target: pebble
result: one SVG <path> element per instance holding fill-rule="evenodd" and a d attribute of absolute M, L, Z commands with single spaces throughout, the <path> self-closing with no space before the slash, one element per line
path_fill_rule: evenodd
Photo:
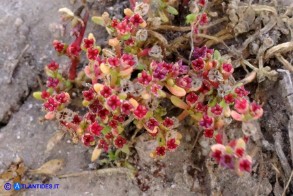
<path fill-rule="evenodd" d="M 20 27 L 24 22 L 19 16 L 18 19 L 17 17 L 14 23 L 15 28 L 16 27 Z"/>

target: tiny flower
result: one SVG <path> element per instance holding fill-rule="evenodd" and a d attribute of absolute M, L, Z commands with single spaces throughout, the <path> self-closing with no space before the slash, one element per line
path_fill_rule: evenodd
<path fill-rule="evenodd" d="M 205 46 L 201 47 L 202 48 L 198 47 L 197 47 L 194 49 L 193 56 L 195 59 L 201 58 L 205 58 L 206 56 L 207 51 L 207 47 Z"/>
<path fill-rule="evenodd" d="M 160 146 L 156 148 L 156 154 L 159 156 L 164 156 L 166 152 L 166 148 L 162 146 Z"/>
<path fill-rule="evenodd" d="M 85 116 L 85 119 L 91 122 L 92 123 L 94 123 L 96 119 L 96 114 L 88 112 Z"/>
<path fill-rule="evenodd" d="M 222 66 L 222 73 L 227 77 L 231 75 L 234 71 L 234 69 L 232 65 L 233 64 L 223 63 Z"/>
<path fill-rule="evenodd" d="M 108 97 L 107 104 L 112 110 L 114 110 L 120 106 L 121 104 L 121 102 L 119 98 L 117 97 L 119 96 L 113 95 L 109 98 Z"/>
<path fill-rule="evenodd" d="M 47 87 L 56 88 L 58 86 L 59 82 L 60 81 L 56 78 L 48 77 L 47 82 Z"/>
<path fill-rule="evenodd" d="M 208 23 L 208 17 L 206 13 L 204 13 L 198 16 L 200 25 L 204 25 Z"/>
<path fill-rule="evenodd" d="M 215 140 L 217 144 L 222 144 L 223 142 L 223 135 L 222 134 L 218 134 L 215 136 Z"/>
<path fill-rule="evenodd" d="M 53 98 L 49 98 L 47 101 L 47 102 L 44 103 L 44 107 L 48 110 L 51 111 L 55 111 L 58 106 L 58 102 L 56 102 Z"/>
<path fill-rule="evenodd" d="M 225 150 L 225 146 L 221 144 L 215 144 L 211 146 L 211 150 L 212 152 L 211 157 L 215 159 L 217 163 L 219 163 L 223 154 L 223 153 Z"/>
<path fill-rule="evenodd" d="M 59 68 L 59 64 L 58 64 L 54 61 L 51 62 L 51 63 L 47 65 L 48 69 L 52 70 L 50 71 L 55 71 Z"/>
<path fill-rule="evenodd" d="M 85 133 L 82 138 L 82 142 L 83 142 L 85 146 L 90 146 L 92 142 L 93 143 L 95 141 L 94 136 L 90 135 L 92 134 L 86 133 Z"/>
<path fill-rule="evenodd" d="M 196 102 L 195 109 L 200 112 L 205 112 L 207 110 L 207 106 L 202 103 L 203 102 L 198 102 L 197 104 Z"/>
<path fill-rule="evenodd" d="M 247 158 L 240 159 L 239 164 L 239 170 L 242 171 L 251 172 L 251 168 L 252 164 L 251 159 L 248 155 Z"/>
<path fill-rule="evenodd" d="M 176 80 L 176 84 L 181 87 L 187 89 L 191 88 L 192 86 L 192 78 L 188 77 L 190 76 L 184 76 L 186 77 L 179 78 Z"/>
<path fill-rule="evenodd" d="M 108 58 L 108 62 L 111 67 L 118 67 L 120 63 L 118 58 L 116 57 L 110 57 L 112 58 Z"/>
<path fill-rule="evenodd" d="M 99 136 L 100 135 L 102 130 L 103 130 L 104 127 L 100 125 L 96 122 L 95 122 L 89 126 L 89 129 L 91 133 L 97 136 Z"/>
<path fill-rule="evenodd" d="M 145 29 L 140 29 L 136 34 L 136 39 L 139 41 L 146 41 L 148 37 L 148 31 Z"/>
<path fill-rule="evenodd" d="M 198 100 L 198 95 L 193 92 L 189 93 L 186 97 L 186 100 L 187 104 L 191 105 L 191 106 L 195 104 Z"/>
<path fill-rule="evenodd" d="M 174 120 L 172 118 L 166 117 L 163 122 L 163 124 L 164 126 L 169 128 L 170 127 L 174 126 Z"/>
<path fill-rule="evenodd" d="M 224 167 L 228 168 L 233 169 L 234 167 L 233 157 L 230 155 L 228 155 L 226 154 L 222 156 L 220 162 L 220 164 Z"/>
<path fill-rule="evenodd" d="M 65 93 L 63 92 L 57 95 L 56 96 L 56 100 L 61 103 L 65 103 L 68 102 L 69 98 L 70 98 L 68 93 Z"/>
<path fill-rule="evenodd" d="M 162 48 L 160 46 L 156 45 L 154 45 L 149 51 L 149 56 L 160 59 L 160 58 L 164 57 L 162 55 Z"/>
<path fill-rule="evenodd" d="M 126 68 L 131 67 L 132 67 L 136 64 L 136 60 L 134 56 L 130 54 L 123 54 L 121 57 L 122 67 Z"/>
<path fill-rule="evenodd" d="M 123 147 L 127 142 L 128 141 L 124 138 L 120 136 L 118 136 L 114 141 L 115 146 L 118 148 L 123 148 Z"/>
<path fill-rule="evenodd" d="M 98 141 L 98 148 L 101 149 L 102 149 L 106 152 L 108 152 L 109 148 L 109 146 L 107 142 L 105 141 L 107 140 L 101 139 Z"/>
<path fill-rule="evenodd" d="M 103 107 L 99 100 L 97 99 L 95 100 L 89 105 L 89 109 L 93 112 L 96 113 L 102 109 L 103 109 Z"/>
<path fill-rule="evenodd" d="M 107 140 L 112 140 L 114 137 L 114 135 L 110 132 L 106 134 L 105 137 Z"/>
<path fill-rule="evenodd" d="M 235 90 L 235 92 L 239 97 L 243 97 L 248 95 L 249 93 L 249 91 L 246 91 L 244 87 L 245 86 L 240 86 L 242 87 L 237 87 Z"/>
<path fill-rule="evenodd" d="M 196 71 L 198 72 L 202 70 L 203 69 L 205 64 L 202 58 L 198 58 L 198 59 L 192 61 L 192 68 Z"/>
<path fill-rule="evenodd" d="M 94 44 L 94 39 L 86 39 L 88 38 L 84 39 L 83 43 L 84 41 L 84 47 L 87 49 L 92 48 Z"/>
<path fill-rule="evenodd" d="M 223 108 L 218 104 L 215 105 L 215 106 L 211 108 L 211 112 L 215 115 L 218 116 L 222 114 L 223 110 Z"/>
<path fill-rule="evenodd" d="M 147 121 L 146 126 L 147 128 L 151 130 L 155 130 L 153 129 L 157 126 L 159 126 L 159 122 L 155 119 L 153 118 L 151 118 Z"/>
<path fill-rule="evenodd" d="M 151 87 L 151 91 L 157 98 L 159 95 L 159 90 L 163 89 L 162 88 L 162 86 L 158 84 L 152 84 Z"/>
<path fill-rule="evenodd" d="M 103 120 L 105 120 L 108 116 L 110 112 L 106 109 L 101 109 L 103 110 L 98 111 L 98 116 Z"/>
<path fill-rule="evenodd" d="M 208 138 L 213 138 L 214 132 L 214 130 L 212 129 L 208 129 L 204 130 L 204 136 Z"/>
<path fill-rule="evenodd" d="M 147 72 L 146 71 L 142 71 L 141 75 L 139 76 L 137 80 L 138 80 L 138 82 L 144 85 L 148 85 L 152 80 L 152 76 L 147 74 Z"/>
<path fill-rule="evenodd" d="M 121 110 L 122 114 L 129 115 L 133 108 L 133 107 L 128 101 L 124 101 L 121 106 Z"/>
<path fill-rule="evenodd" d="M 90 101 L 94 98 L 95 94 L 93 89 L 92 88 L 86 91 L 84 91 L 82 92 L 85 99 L 85 100 Z"/>
<path fill-rule="evenodd" d="M 121 34 L 123 35 L 126 34 L 131 31 L 131 26 L 128 22 L 127 20 L 123 20 L 122 22 L 118 23 L 117 24 L 115 28 L 116 28 L 120 35 Z"/>
<path fill-rule="evenodd" d="M 76 125 L 80 124 L 81 120 L 82 121 L 81 117 L 77 116 L 79 115 L 74 115 L 73 119 L 72 120 L 73 125 L 74 124 L 78 124 Z"/>
<path fill-rule="evenodd" d="M 232 94 L 229 94 L 224 96 L 225 103 L 229 104 L 233 104 L 235 100 Z"/>
<path fill-rule="evenodd" d="M 99 53 L 99 49 L 91 48 L 90 47 L 87 51 L 87 55 L 89 60 L 95 60 Z"/>
<path fill-rule="evenodd" d="M 239 158 L 241 158 L 244 154 L 244 149 L 242 148 L 236 148 L 235 151 L 235 156 Z"/>
<path fill-rule="evenodd" d="M 50 97 L 50 93 L 44 90 L 43 92 L 42 90 L 41 97 L 43 99 L 48 99 Z"/>
<path fill-rule="evenodd" d="M 60 53 L 63 52 L 64 48 L 65 48 L 65 44 L 57 40 L 54 40 L 53 43 L 53 45 L 56 51 Z"/>
<path fill-rule="evenodd" d="M 116 129 L 118 125 L 118 122 L 117 121 L 112 119 L 108 124 L 111 128 Z"/>
<path fill-rule="evenodd" d="M 142 17 L 138 14 L 133 15 L 132 17 L 130 17 L 129 21 L 135 26 L 137 26 L 143 23 L 144 21 Z"/>
<path fill-rule="evenodd" d="M 111 96 L 112 92 L 112 89 L 109 87 L 105 85 L 101 91 L 100 90 L 100 94 L 105 98 L 109 98 L 107 97 Z"/>
<path fill-rule="evenodd" d="M 176 142 L 175 138 L 173 138 L 167 141 L 167 148 L 170 150 L 175 150 L 178 146 L 176 143 Z"/>
<path fill-rule="evenodd" d="M 68 55 L 71 56 L 75 56 L 75 57 L 79 56 L 79 54 L 81 50 L 81 48 L 79 46 L 71 45 L 69 47 L 68 45 L 67 52 L 68 50 Z"/>
<path fill-rule="evenodd" d="M 148 111 L 146 107 L 143 105 L 139 105 L 134 112 L 133 112 L 135 116 L 139 119 L 141 119 L 146 115 Z"/>
<path fill-rule="evenodd" d="M 205 7 L 206 1 L 206 0 L 198 0 L 198 4 L 203 7 L 204 5 Z"/>
<path fill-rule="evenodd" d="M 134 10 L 134 12 L 142 16 L 146 15 L 148 13 L 149 9 L 149 4 L 141 2 L 136 2 Z"/>
<path fill-rule="evenodd" d="M 125 121 L 125 115 L 121 114 L 123 115 L 115 115 L 114 114 L 113 119 L 121 123 Z"/>
<path fill-rule="evenodd" d="M 256 119 L 260 118 L 263 114 L 263 108 L 262 110 L 261 106 L 254 102 L 253 101 L 250 105 L 250 114 L 254 117 L 252 118 Z"/>
<path fill-rule="evenodd" d="M 237 99 L 236 98 L 234 107 L 239 113 L 243 114 L 247 112 L 249 108 L 249 105 L 247 100 L 243 98 L 241 99 Z"/>
<path fill-rule="evenodd" d="M 199 125 L 206 129 L 211 128 L 213 124 L 214 121 L 213 118 L 208 116 L 209 115 L 204 115 L 202 119 L 199 123 Z"/>
<path fill-rule="evenodd" d="M 220 82 L 224 80 L 223 77 L 223 76 L 219 71 L 215 69 L 211 69 L 208 73 L 208 79 L 213 82 L 217 82 L 221 81 Z"/>

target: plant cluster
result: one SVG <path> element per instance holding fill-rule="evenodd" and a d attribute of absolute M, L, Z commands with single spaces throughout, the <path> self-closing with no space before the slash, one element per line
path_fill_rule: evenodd
<path fill-rule="evenodd" d="M 71 60 L 71 64 L 68 75 L 62 74 L 59 68 L 59 64 L 54 61 L 47 65 L 45 69 L 48 76 L 46 90 L 34 93 L 35 97 L 43 101 L 43 106 L 46 112 L 45 118 L 51 120 L 57 120 L 70 134 L 75 142 L 81 141 L 85 146 L 92 146 L 107 154 L 110 160 L 117 160 L 121 154 L 129 154 L 129 149 L 132 145 L 137 132 L 144 130 L 148 133 L 150 138 L 156 141 L 157 145 L 151 153 L 151 157 L 164 157 L 166 153 L 174 151 L 180 144 L 181 135 L 178 129 L 181 121 L 188 116 L 192 119 L 194 124 L 202 131 L 207 139 L 213 140 L 216 144 L 212 146 L 212 156 L 221 166 L 242 171 L 250 171 L 251 165 L 251 159 L 246 153 L 245 140 L 241 138 L 231 142 L 226 146 L 225 130 L 233 120 L 249 123 L 261 117 L 263 111 L 260 105 L 249 100 L 248 96 L 249 92 L 244 88 L 243 84 L 235 82 L 232 74 L 234 70 L 233 65 L 223 58 L 218 51 L 204 47 L 195 47 L 192 53 L 190 61 L 185 63 L 181 60 L 170 62 L 165 59 L 165 48 L 160 45 L 158 33 L 154 33 L 150 28 L 155 25 L 166 22 L 162 19 L 162 13 L 166 16 L 178 14 L 177 10 L 165 1 L 163 7 L 158 12 L 161 16 L 149 15 L 150 5 L 145 3 L 136 3 L 133 10 L 129 9 L 124 10 L 125 17 L 120 20 L 111 17 L 106 12 L 100 17 L 95 16 L 91 19 L 96 23 L 105 27 L 112 38 L 107 41 L 110 47 L 103 49 L 97 45 L 93 33 L 84 38 L 88 15 L 87 11 L 83 18 L 75 16 L 69 9 L 61 9 L 64 20 L 70 20 L 73 24 L 73 34 L 77 37 L 70 45 L 59 41 L 52 42 L 56 51 L 61 55 L 66 55 Z M 197 6 L 194 12 L 187 16 L 187 21 L 191 26 L 194 39 L 200 31 L 199 27 L 205 25 L 209 22 L 208 15 L 204 11 L 206 2 L 201 0 L 193 3 Z M 85 109 L 81 113 L 73 112 L 71 104 L 76 97 L 71 94 L 73 88 L 82 89 L 82 104 Z M 183 112 L 178 116 L 168 116 L 168 109 L 163 106 L 162 102 L 168 99 Z M 87 55 L 88 63 L 77 75 L 77 66 L 83 53 Z M 129 124 L 134 124 L 138 130 L 131 137 L 127 136 Z"/>

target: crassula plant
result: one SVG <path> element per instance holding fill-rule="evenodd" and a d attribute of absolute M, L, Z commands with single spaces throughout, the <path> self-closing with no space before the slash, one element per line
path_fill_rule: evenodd
<path fill-rule="evenodd" d="M 235 139 L 229 142 L 225 136 L 225 130 L 233 121 L 241 121 L 245 127 L 250 127 L 249 123 L 261 117 L 263 111 L 260 105 L 249 100 L 248 96 L 249 92 L 245 89 L 242 83 L 235 82 L 233 75 L 234 68 L 230 61 L 221 57 L 218 51 L 204 47 L 195 47 L 188 63 L 181 60 L 171 62 L 164 57 L 166 49 L 160 45 L 159 36 L 149 29 L 164 22 L 154 14 L 154 10 L 149 14 L 150 3 L 135 3 L 133 9 L 124 9 L 125 18 L 117 19 L 105 12 L 102 16 L 92 16 L 92 21 L 105 27 L 110 36 L 107 47 L 103 48 L 97 45 L 94 34 L 84 35 L 89 16 L 86 10 L 83 17 L 79 17 L 66 8 L 60 9 L 64 20 L 72 22 L 73 28 L 74 41 L 70 44 L 55 40 L 53 45 L 58 54 L 67 56 L 71 62 L 68 74 L 62 72 L 58 63 L 53 61 L 44 67 L 47 77 L 47 90 L 34 93 L 35 98 L 43 101 L 43 107 L 46 113 L 45 118 L 49 120 L 56 120 L 71 136 L 75 143 L 81 142 L 86 146 L 94 146 L 96 152 L 107 154 L 110 161 L 120 160 L 122 154 L 129 154 L 129 148 L 133 146 L 136 134 L 143 131 L 149 134 L 149 138 L 156 141 L 156 146 L 150 155 L 155 158 L 164 157 L 166 153 L 174 151 L 180 144 L 181 134 L 178 128 L 183 119 L 189 116 L 199 131 L 203 131 L 205 137 L 214 141 L 215 145 L 211 146 L 211 155 L 217 163 L 226 168 L 235 169 L 239 172 L 251 170 L 251 158 L 246 152 L 246 142 L 249 135 L 244 134 L 243 138 Z M 202 33 L 199 27 L 208 24 L 208 16 L 204 11 L 205 1 L 197 1 L 193 3 L 199 8 L 186 17 L 191 27 L 195 45 L 197 33 Z M 162 103 L 168 99 L 183 112 L 178 116 L 170 116 Z M 164 8 L 157 12 L 167 14 L 178 14 L 176 9 L 163 0 Z M 86 56 L 87 62 L 86 66 L 79 70 L 77 68 L 83 56 Z M 129 124 L 135 125 L 137 130 L 129 136 Z M 158 18 L 155 25 L 153 18 Z M 77 107 L 78 100 L 81 107 Z"/>

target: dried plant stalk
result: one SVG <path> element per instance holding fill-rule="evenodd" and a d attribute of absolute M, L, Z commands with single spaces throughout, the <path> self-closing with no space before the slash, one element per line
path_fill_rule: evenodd
<path fill-rule="evenodd" d="M 265 53 L 265 57 L 264 59 L 266 60 L 275 56 L 275 54 L 279 53 L 282 54 L 280 53 L 285 53 L 290 51 L 293 50 L 293 40 L 292 42 L 288 42 L 277 45 L 271 48 Z"/>
<path fill-rule="evenodd" d="M 281 164 L 286 176 L 288 177 L 291 171 L 291 168 L 282 148 L 282 138 L 280 130 L 279 132 L 278 132 L 273 135 L 275 142 L 275 148 L 276 152 Z"/>
<path fill-rule="evenodd" d="M 290 116 L 290 119 L 288 125 L 288 131 L 290 146 L 291 152 L 291 156 L 292 164 L 293 166 L 293 116 Z"/>
<path fill-rule="evenodd" d="M 290 62 L 287 61 L 282 55 L 278 53 L 278 54 L 275 55 L 277 59 L 281 62 L 286 69 L 292 72 L 293 72 L 293 67 L 290 63 Z"/>

